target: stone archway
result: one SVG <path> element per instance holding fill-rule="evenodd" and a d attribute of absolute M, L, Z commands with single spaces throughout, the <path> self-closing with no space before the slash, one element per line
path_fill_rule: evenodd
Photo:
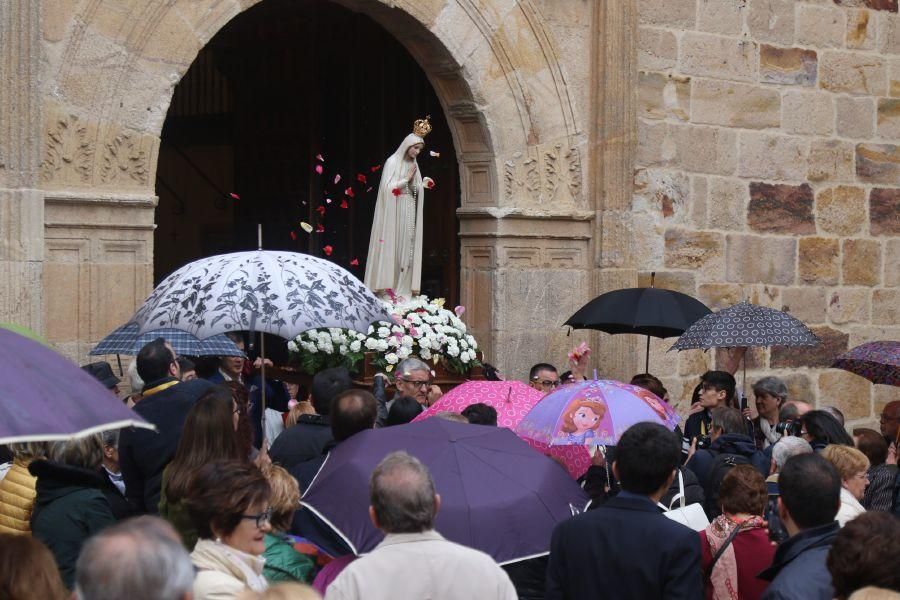
<path fill-rule="evenodd" d="M 394 35 L 413 55 L 431 80 L 447 115 L 458 154 L 462 192 L 461 221 L 461 290 L 469 321 L 488 352 L 497 344 L 528 345 L 536 358 L 551 343 L 538 338 L 533 326 L 546 324 L 545 310 L 559 310 L 559 299 L 547 290 L 575 287 L 563 310 L 579 303 L 590 287 L 593 208 L 586 203 L 587 134 L 581 127 L 574 98 L 554 40 L 537 0 L 479 2 L 475 0 L 334 0 L 349 9 L 365 13 Z M 127 317 L 150 289 L 152 278 L 152 235 L 156 200 L 153 191 L 160 132 L 174 87 L 205 43 L 232 18 L 261 0 L 69 0 L 44 9 L 43 23 L 46 58 L 42 75 L 44 134 L 40 182 L 45 197 L 44 258 L 44 309 L 46 336 L 71 356 L 82 356 L 93 342 Z M 501 358 L 501 366 L 521 365 Z"/>

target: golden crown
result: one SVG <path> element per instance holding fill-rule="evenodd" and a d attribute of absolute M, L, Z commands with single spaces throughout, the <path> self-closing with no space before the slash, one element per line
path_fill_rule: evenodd
<path fill-rule="evenodd" d="M 413 127 L 413 133 L 418 136 L 423 138 L 427 135 L 432 131 L 432 127 L 430 123 L 430 114 L 423 119 L 415 120 Z"/>

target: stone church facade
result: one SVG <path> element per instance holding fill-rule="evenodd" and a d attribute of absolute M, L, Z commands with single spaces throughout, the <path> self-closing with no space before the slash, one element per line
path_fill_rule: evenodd
<path fill-rule="evenodd" d="M 644 369 L 641 338 L 567 332 L 560 323 L 585 302 L 603 291 L 648 284 L 653 271 L 658 285 L 695 295 L 715 310 L 744 298 L 791 312 L 815 329 L 825 343 L 817 350 L 756 349 L 749 356 L 750 380 L 760 371 L 784 376 L 798 399 L 838 406 L 852 422 L 871 422 L 896 391 L 826 367 L 830 356 L 865 341 L 900 338 L 900 17 L 896 0 L 334 0 L 371 18 L 398 39 L 428 75 L 450 124 L 460 169 L 461 298 L 469 322 L 489 357 L 510 377 L 521 377 L 530 364 L 546 359 L 562 365 L 567 349 L 584 339 L 593 345 L 600 374 L 623 379 Z M 82 362 L 92 344 L 124 321 L 152 288 L 155 176 L 161 131 L 175 87 L 201 49 L 225 24 L 261 0 L 13 0 L 0 4 L 0 318 L 40 330 L 62 352 Z M 667 353 L 672 340 L 653 340 L 650 364 L 677 400 L 689 394 L 700 372 L 715 365 L 713 352 Z"/>

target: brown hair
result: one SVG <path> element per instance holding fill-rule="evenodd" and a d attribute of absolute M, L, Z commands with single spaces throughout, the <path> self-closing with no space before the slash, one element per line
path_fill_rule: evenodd
<path fill-rule="evenodd" d="M 166 469 L 165 495 L 168 503 L 174 503 L 187 496 L 199 468 L 213 460 L 241 460 L 248 456 L 241 454 L 233 427 L 231 393 L 224 388 L 217 386 L 204 393 L 188 412 L 174 458 Z"/>
<path fill-rule="evenodd" d="M 250 404 L 249 397 L 246 387 L 242 384 L 236 381 L 224 382 L 224 385 L 230 390 L 232 398 L 238 410 L 238 422 L 236 432 L 239 447 L 242 456 L 249 457 L 253 443 L 253 427 L 251 423 L 249 411 Z"/>
<path fill-rule="evenodd" d="M 847 523 L 840 531 L 834 540 L 827 558 L 827 566 L 831 574 L 836 597 L 840 599 L 845 599 L 856 590 L 868 586 L 875 586 L 896 591 L 900 589 L 900 571 L 896 565 L 896 558 L 900 553 L 900 520 L 887 512 L 871 511 L 862 514 Z"/>
<path fill-rule="evenodd" d="M 30 535 L 0 534 L 0 598 L 7 600 L 29 600 L 35 598 L 46 600 L 66 600 L 68 593 L 61 579 L 54 557 L 46 546 Z"/>
<path fill-rule="evenodd" d="M 754 466 L 744 464 L 735 466 L 728 471 L 722 480 L 719 492 L 719 500 L 723 513 L 734 514 L 743 513 L 755 515 L 763 515 L 768 499 L 765 479 Z"/>
<path fill-rule="evenodd" d="M 888 455 L 888 445 L 886 440 L 882 434 L 872 429 L 864 428 L 858 428 L 853 430 L 853 435 L 857 440 L 857 448 L 869 459 L 870 465 L 875 466 L 885 463 Z"/>
<path fill-rule="evenodd" d="M 270 524 L 274 530 L 282 532 L 287 531 L 291 526 L 293 515 L 299 506 L 300 492 L 298 481 L 282 467 L 277 465 L 272 465 L 263 470 L 271 490 L 270 505 L 272 509 Z"/>
<path fill-rule="evenodd" d="M 822 449 L 821 456 L 830 462 L 837 470 L 842 480 L 847 480 L 861 472 L 869 470 L 869 460 L 864 454 L 855 448 L 848 446 L 837 444 L 831 444 Z"/>
<path fill-rule="evenodd" d="M 563 424 L 560 431 L 567 433 L 573 433 L 578 430 L 574 423 L 574 415 L 582 407 L 591 409 L 594 413 L 599 415 L 599 419 L 595 425 L 588 429 L 595 430 L 599 428 L 607 409 L 604 403 L 597 401 L 582 399 L 575 399 L 568 406 L 563 415 Z"/>
<path fill-rule="evenodd" d="M 649 391 L 661 399 L 664 399 L 667 394 L 667 390 L 659 379 L 653 375 L 648 373 L 633 375 L 630 383 L 632 385 L 637 386 Z"/>
<path fill-rule="evenodd" d="M 253 465 L 243 461 L 221 460 L 205 464 L 196 474 L 192 487 L 185 498 L 185 503 L 189 514 L 201 538 L 210 539 L 215 535 L 230 535 L 240 523 L 243 515 L 252 505 L 269 500 L 271 493 L 269 484 L 260 470 Z"/>

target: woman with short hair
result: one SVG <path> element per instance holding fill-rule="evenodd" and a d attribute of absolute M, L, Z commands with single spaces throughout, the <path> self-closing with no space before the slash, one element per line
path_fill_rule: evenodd
<path fill-rule="evenodd" d="M 769 583 L 757 578 L 757 574 L 771 565 L 776 547 L 770 543 L 763 515 L 767 504 L 768 495 L 764 478 L 752 465 L 736 465 L 727 472 L 722 481 L 719 493 L 719 501 L 722 512 L 705 530 L 700 532 L 701 544 L 701 564 L 705 578 L 705 596 L 707 600 L 738 597 L 744 600 L 758 600 Z"/>
<path fill-rule="evenodd" d="M 268 587 L 263 571 L 265 560 L 262 556 L 265 550 L 265 534 L 271 530 L 270 486 L 260 470 L 247 461 L 214 461 L 205 465 L 197 472 L 185 501 L 187 510 L 200 537 L 191 555 L 193 564 L 198 570 L 194 585 L 194 600 L 228 600 L 236 598 L 244 591 L 263 591 Z"/>
<path fill-rule="evenodd" d="M 788 398 L 788 392 L 786 384 L 779 377 L 769 376 L 760 379 L 754 383 L 752 387 L 758 416 L 752 420 L 755 440 L 757 447 L 761 450 L 776 443 L 781 438 L 781 434 L 776 431 L 776 427 L 779 421 L 779 411 Z"/>
<path fill-rule="evenodd" d="M 868 481 L 869 460 L 862 452 L 855 448 L 836 444 L 831 444 L 822 450 L 821 456 L 830 462 L 837 470 L 840 475 L 842 485 L 840 498 L 841 502 L 836 518 L 842 527 L 850 521 L 865 512 L 865 508 L 861 504 Z"/>

